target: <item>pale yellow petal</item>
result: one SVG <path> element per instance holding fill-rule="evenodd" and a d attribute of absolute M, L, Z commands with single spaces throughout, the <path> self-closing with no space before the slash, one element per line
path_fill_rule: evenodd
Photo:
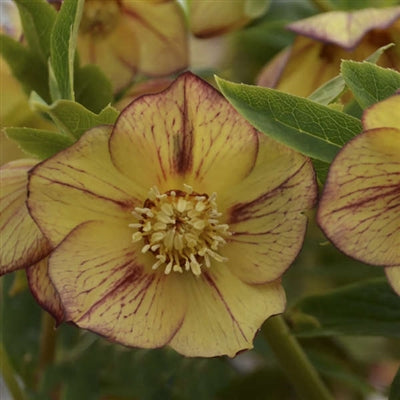
<path fill-rule="evenodd" d="M 26 272 L 30 289 L 38 304 L 52 315 L 58 324 L 62 322 L 64 313 L 59 296 L 53 284 L 50 279 L 48 272 L 48 257 L 46 257 L 39 262 L 27 268 Z"/>
<path fill-rule="evenodd" d="M 225 1 L 215 1 L 191 0 L 189 4 L 189 11 L 190 27 L 193 34 L 199 37 L 209 37 L 223 34 L 241 27 L 247 24 L 250 20 L 245 11 L 245 0 L 234 0 L 229 2 L 229 6 Z"/>
<path fill-rule="evenodd" d="M 131 25 L 131 28 L 135 35 L 139 53 L 138 62 L 138 69 L 143 73 L 154 76 L 166 75 L 180 70 L 186 67 L 188 63 L 188 50 L 187 35 L 184 16 L 181 8 L 176 1 L 171 0 L 162 2 L 136 1 L 123 0 L 121 3 L 122 11 L 122 18 Z M 122 36 L 121 41 L 126 40 Z"/>
<path fill-rule="evenodd" d="M 326 13 L 322 13 L 290 24 L 288 27 L 296 33 L 310 37 L 314 39 L 329 43 L 333 43 L 347 49 L 353 48 L 362 38 L 367 32 L 373 29 L 385 29 L 395 22 L 400 16 L 400 7 L 386 7 L 388 8 L 376 9 L 370 8 L 348 12 L 342 11 L 334 11 Z"/>
<path fill-rule="evenodd" d="M 0 242 L 1 246 L 0 259 L 0 275 L 17 269 L 24 268 L 35 263 L 46 255 L 50 249 L 47 241 L 44 237 L 39 229 L 30 216 L 26 204 L 28 175 L 28 171 L 37 164 L 37 160 L 29 159 L 20 159 L 22 160 L 13 161 L 1 167 L 0 172 L 1 181 L 0 202 Z"/>
<path fill-rule="evenodd" d="M 328 176 L 324 191 L 319 205 L 318 216 L 319 223 L 328 238 L 341 250 L 348 255 L 367 263 L 384 266 L 399 265 L 400 259 L 400 130 L 391 128 L 381 128 L 364 132 L 348 143 L 340 152 L 332 164 Z"/>
<path fill-rule="evenodd" d="M 313 169 L 309 159 L 265 137 L 260 141 L 259 154 L 255 166 L 246 179 L 221 197 L 221 207 L 224 211 L 224 217 L 232 234 L 225 246 L 221 248 L 221 254 L 229 259 L 231 271 L 246 283 L 263 283 L 275 280 L 281 276 L 294 260 L 302 246 L 308 218 L 303 214 L 314 206 L 317 194 L 317 189 Z"/>
<path fill-rule="evenodd" d="M 110 152 L 115 165 L 124 173 L 141 185 L 158 186 L 161 191 L 183 188 L 184 183 L 192 185 L 195 191 L 209 193 L 233 186 L 244 178 L 254 165 L 260 134 L 243 119 L 215 89 L 190 73 L 182 74 L 170 88 L 160 94 L 144 96 L 136 100 L 121 113 L 110 140 Z"/>
<path fill-rule="evenodd" d="M 52 254 L 49 263 L 50 276 L 61 298 L 65 311 L 66 320 L 71 321 L 83 328 L 89 329 L 104 336 L 110 340 L 117 341 L 126 345 L 150 348 L 166 345 L 180 327 L 186 306 L 178 280 L 183 277 L 178 274 L 166 275 L 159 271 L 152 271 L 151 267 L 154 256 L 140 253 L 140 246 L 132 242 L 132 230 L 123 224 L 111 224 L 100 221 L 92 221 L 81 225 L 71 232 Z"/>
<path fill-rule="evenodd" d="M 364 130 L 386 127 L 400 129 L 400 94 L 387 98 L 387 99 L 375 104 L 366 110 L 365 111 L 362 118 Z"/>
<path fill-rule="evenodd" d="M 228 262 L 226 265 L 219 263 L 198 277 L 192 276 L 185 276 L 181 283 L 185 289 L 185 301 L 187 305 L 187 311 L 183 324 L 170 343 L 171 347 L 186 356 L 192 356 L 211 357 L 221 355 L 235 356 L 239 351 L 252 348 L 254 336 L 265 320 L 271 316 L 283 312 L 285 305 L 285 295 L 282 287 L 279 282 L 261 285 L 247 285 L 232 274 Z"/>
<path fill-rule="evenodd" d="M 123 19 L 118 24 L 116 29 L 109 35 L 103 38 L 97 38 L 88 34 L 79 36 L 78 45 L 79 56 L 82 64 L 97 64 L 100 68 L 111 81 L 115 91 L 120 90 L 128 85 L 133 79 L 137 72 L 139 59 L 138 51 L 135 34 L 129 24 Z"/>
<path fill-rule="evenodd" d="M 97 127 L 85 133 L 76 144 L 38 165 L 32 172 L 30 178 L 28 203 L 31 214 L 49 240 L 54 245 L 58 244 L 73 228 L 82 222 L 92 219 L 99 219 L 107 221 L 118 220 L 124 221 L 128 224 L 133 208 L 142 204 L 147 195 L 148 188 L 142 189 L 119 173 L 110 159 L 108 149 L 109 127 Z"/>
<path fill-rule="evenodd" d="M 400 295 L 400 265 L 396 266 L 390 267 L 385 268 L 385 272 L 388 280 L 394 291 L 399 295 Z"/>

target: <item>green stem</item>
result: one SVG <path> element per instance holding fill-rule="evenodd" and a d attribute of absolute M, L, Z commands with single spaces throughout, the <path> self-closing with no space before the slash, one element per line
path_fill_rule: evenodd
<path fill-rule="evenodd" d="M 330 0 L 312 0 L 312 2 L 317 9 L 322 12 L 327 12 L 332 11 L 335 9 L 333 5 L 331 4 Z"/>
<path fill-rule="evenodd" d="M 38 367 L 38 377 L 40 378 L 46 366 L 54 362 L 55 354 L 56 337 L 55 322 L 52 316 L 43 310 L 42 314 L 41 329 L 40 345 Z"/>
<path fill-rule="evenodd" d="M 300 397 L 305 400 L 334 400 L 307 357 L 296 338 L 291 334 L 287 325 L 282 316 L 275 316 L 268 319 L 263 328 L 263 333 L 289 380 L 291 381 Z"/>
<path fill-rule="evenodd" d="M 14 400 L 25 400 L 26 397 L 22 389 L 16 379 L 16 375 L 10 362 L 9 361 L 6 351 L 0 342 L 0 370 L 5 383 L 11 395 Z"/>

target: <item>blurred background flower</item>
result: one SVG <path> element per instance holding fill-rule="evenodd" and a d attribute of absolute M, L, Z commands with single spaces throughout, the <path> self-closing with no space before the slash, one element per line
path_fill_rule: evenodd
<path fill-rule="evenodd" d="M 340 64 L 342 59 L 364 60 L 380 47 L 392 42 L 398 45 L 387 50 L 380 58 L 378 64 L 384 67 L 388 67 L 400 70 L 400 16 L 400 7 L 380 9 L 366 9 L 354 11 L 335 11 L 321 14 L 289 24 L 287 28 L 298 35 L 290 48 L 282 51 L 269 62 L 260 73 L 256 83 L 262 86 L 271 87 L 300 96 L 307 97 L 321 85 L 340 73 Z"/>

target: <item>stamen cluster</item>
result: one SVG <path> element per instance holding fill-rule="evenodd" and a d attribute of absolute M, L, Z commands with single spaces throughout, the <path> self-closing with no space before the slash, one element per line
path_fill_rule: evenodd
<path fill-rule="evenodd" d="M 211 258 L 220 262 L 226 261 L 226 258 L 217 253 L 218 248 L 226 243 L 225 238 L 230 235 L 228 224 L 219 224 L 218 219 L 222 214 L 217 211 L 216 194 L 208 195 L 195 193 L 190 186 L 185 185 L 186 191 L 172 190 L 162 194 L 154 186 L 149 193 L 149 197 L 144 203 L 143 207 L 136 207 L 132 213 L 139 222 L 128 225 L 137 230 L 132 236 L 133 242 L 145 241 L 141 253 L 152 252 L 157 260 L 151 268 L 155 270 L 162 265 L 166 266 L 164 271 L 166 275 L 172 271 L 177 272 L 190 271 L 197 276 L 201 274 L 201 267 L 211 267 Z"/>

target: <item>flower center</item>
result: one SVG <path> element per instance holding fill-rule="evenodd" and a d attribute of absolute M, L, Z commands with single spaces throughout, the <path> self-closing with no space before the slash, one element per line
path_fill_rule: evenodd
<path fill-rule="evenodd" d="M 86 0 L 85 3 L 79 31 L 84 34 L 89 34 L 96 38 L 102 38 L 106 36 L 111 32 L 112 32 L 117 25 L 120 14 L 120 10 L 118 2 L 114 0 L 110 0 L 106 1 L 102 0 Z"/>
<path fill-rule="evenodd" d="M 225 238 L 231 234 L 227 224 L 219 224 L 218 219 L 222 214 L 217 211 L 216 200 L 216 194 L 208 195 L 195 193 L 190 186 L 185 185 L 186 191 L 172 190 L 162 194 L 154 186 L 149 193 L 149 197 L 144 203 L 143 207 L 136 207 L 132 213 L 139 222 L 128 225 L 137 231 L 132 235 L 133 242 L 144 241 L 142 253 L 151 252 L 155 255 L 156 261 L 151 268 L 156 271 L 162 264 L 166 275 L 172 271 L 179 272 L 190 271 L 195 275 L 200 275 L 202 267 L 210 267 L 212 259 L 220 262 L 227 261 L 217 251 L 220 246 L 226 243 Z"/>

